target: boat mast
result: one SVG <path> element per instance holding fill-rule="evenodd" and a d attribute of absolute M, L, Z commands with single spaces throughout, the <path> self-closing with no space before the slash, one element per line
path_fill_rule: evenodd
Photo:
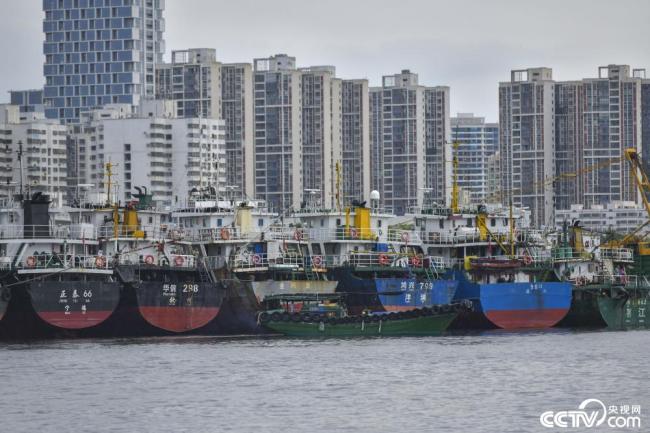
<path fill-rule="evenodd" d="M 452 145 L 452 165 L 453 169 L 452 182 L 452 186 L 451 209 L 453 214 L 459 213 L 459 198 L 458 175 L 458 159 L 457 152 L 459 145 L 457 138 Z"/>
<path fill-rule="evenodd" d="M 336 193 L 335 193 L 338 212 L 341 213 L 341 196 L 340 192 L 341 180 L 341 165 L 340 161 L 337 161 L 335 165 L 336 177 Z"/>
<path fill-rule="evenodd" d="M 510 223 L 509 227 L 510 231 L 509 236 L 510 234 L 510 257 L 513 258 L 515 257 L 515 247 L 514 230 L 513 207 L 512 201 L 512 197 L 510 197 L 509 204 L 509 217 Z"/>

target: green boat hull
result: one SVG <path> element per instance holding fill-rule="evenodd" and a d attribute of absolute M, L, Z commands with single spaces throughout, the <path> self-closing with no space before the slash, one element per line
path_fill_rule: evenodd
<path fill-rule="evenodd" d="M 453 312 L 443 314 L 410 318 L 405 318 L 389 320 L 382 320 L 377 322 L 365 319 L 359 322 L 349 323 L 328 323 L 327 321 L 313 322 L 271 321 L 263 325 L 270 330 L 287 336 L 306 337 L 345 337 L 368 336 L 428 336 L 439 335 L 447 329 L 458 313 Z"/>
<path fill-rule="evenodd" d="M 556 327 L 568 327 L 572 328 L 583 327 L 588 327 L 592 328 L 601 327 L 605 327 L 606 323 L 601 315 L 598 300 L 600 296 L 600 290 L 574 287 L 571 305 L 569 312 Z"/>
<path fill-rule="evenodd" d="M 650 289 L 637 289 L 629 291 L 627 297 L 622 297 L 612 298 L 604 296 L 599 297 L 598 304 L 600 312 L 608 327 L 614 329 L 650 329 L 650 319 L 648 316 L 648 307 L 650 304 Z"/>

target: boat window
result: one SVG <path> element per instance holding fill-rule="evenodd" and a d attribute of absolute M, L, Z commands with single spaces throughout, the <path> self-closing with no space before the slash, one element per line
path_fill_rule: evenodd
<path fill-rule="evenodd" d="M 496 225 L 496 220 L 495 218 L 491 218 L 490 221 L 490 223 L 491 227 L 495 227 Z"/>
<path fill-rule="evenodd" d="M 337 219 L 336 221 L 336 225 L 339 226 L 341 225 L 341 219 Z"/>
<path fill-rule="evenodd" d="M 444 220 L 440 219 L 439 222 L 439 227 L 440 229 L 444 229 Z"/>
<path fill-rule="evenodd" d="M 264 223 L 264 221 L 261 217 L 259 220 L 258 218 L 258 227 L 263 227 Z"/>
<path fill-rule="evenodd" d="M 378 220 L 378 227 L 382 227 L 382 220 Z"/>
<path fill-rule="evenodd" d="M 312 244 L 312 248 L 313 254 L 318 255 L 322 254 L 321 253 L 321 248 L 320 244 L 314 243 L 316 244 Z"/>
<path fill-rule="evenodd" d="M 223 219 L 219 218 L 217 220 L 217 226 L 220 227 L 222 226 L 222 220 Z"/>
<path fill-rule="evenodd" d="M 472 227 L 473 225 L 473 223 L 472 218 L 468 218 L 467 221 L 467 227 Z"/>
<path fill-rule="evenodd" d="M 324 225 L 325 222 L 324 219 L 320 219 L 320 226 L 323 227 L 324 227 L 325 223 Z"/>

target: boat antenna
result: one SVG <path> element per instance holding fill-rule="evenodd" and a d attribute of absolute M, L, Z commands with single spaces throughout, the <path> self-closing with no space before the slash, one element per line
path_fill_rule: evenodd
<path fill-rule="evenodd" d="M 336 177 L 336 192 L 335 194 L 338 212 L 341 213 L 341 196 L 340 192 L 341 180 L 341 165 L 340 161 L 337 161 L 335 165 Z"/>
<path fill-rule="evenodd" d="M 110 206 L 111 204 L 111 191 L 110 193 L 111 188 L 113 172 L 112 171 L 113 166 L 111 162 L 110 161 L 105 165 L 106 171 L 107 182 L 106 185 L 107 201 L 107 205 Z"/>
<path fill-rule="evenodd" d="M 457 154 L 459 145 L 458 138 L 458 127 L 455 132 L 455 136 L 454 140 L 452 144 L 452 166 L 453 170 L 452 179 L 452 186 L 451 209 L 453 214 L 457 214 L 459 211 L 459 197 L 458 174 L 458 167 L 459 163 Z"/>
<path fill-rule="evenodd" d="M 23 145 L 22 140 L 19 140 L 18 143 L 19 149 L 18 147 L 17 155 L 19 163 L 20 179 L 20 193 L 21 199 L 23 196 L 23 176 L 24 178 L 23 169 L 23 164 L 22 160 L 23 152 Z"/>
<path fill-rule="evenodd" d="M 513 208 L 512 198 L 511 196 L 509 202 L 509 206 L 510 234 L 510 254 L 511 258 L 514 258 L 515 254 L 515 250 L 514 229 Z"/>

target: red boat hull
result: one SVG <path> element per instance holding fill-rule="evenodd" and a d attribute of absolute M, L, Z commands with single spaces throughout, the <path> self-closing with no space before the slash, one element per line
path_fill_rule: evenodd
<path fill-rule="evenodd" d="M 150 324 L 158 328 L 171 332 L 180 333 L 189 331 L 200 328 L 206 325 L 218 315 L 220 307 L 184 307 L 144 306 L 140 306 L 139 310 L 144 319 Z"/>
<path fill-rule="evenodd" d="M 568 309 L 559 308 L 555 309 L 531 310 L 494 310 L 485 312 L 486 317 L 495 325 L 503 329 L 541 328 L 548 328 L 555 325 L 567 315 Z"/>
<path fill-rule="evenodd" d="M 29 291 L 32 307 L 39 317 L 48 324 L 58 328 L 75 330 L 89 328 L 99 325 L 110 317 L 119 303 L 121 290 L 121 284 L 116 282 L 100 281 L 37 281 L 29 283 Z"/>
<path fill-rule="evenodd" d="M 142 317 L 150 324 L 160 329 L 170 332 L 179 333 L 192 331 L 203 327 L 218 316 L 223 299 L 224 292 L 221 285 L 208 282 L 198 282 L 186 281 L 167 283 L 160 281 L 143 281 L 136 290 L 138 308 Z"/>
<path fill-rule="evenodd" d="M 51 325 L 61 328 L 68 329 L 83 329 L 98 325 L 108 319 L 114 311 L 112 310 L 108 311 L 95 311 L 83 313 L 76 311 L 66 313 L 58 311 L 38 311 L 37 313 L 40 318 Z"/>

